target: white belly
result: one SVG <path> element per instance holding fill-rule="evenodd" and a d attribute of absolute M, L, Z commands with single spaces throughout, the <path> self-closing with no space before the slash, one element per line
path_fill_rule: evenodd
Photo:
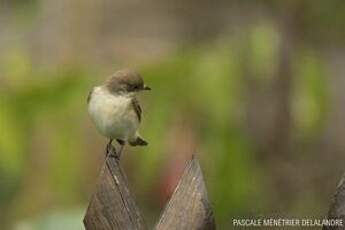
<path fill-rule="evenodd" d="M 103 135 L 109 138 L 116 139 L 120 139 L 126 141 L 131 138 L 135 136 L 139 123 L 134 110 L 132 109 L 131 98 L 124 96 L 115 96 L 103 90 L 102 91 L 100 87 L 96 87 L 93 92 L 91 99 L 89 102 L 88 110 L 91 117 L 97 128 L 101 133 Z"/>

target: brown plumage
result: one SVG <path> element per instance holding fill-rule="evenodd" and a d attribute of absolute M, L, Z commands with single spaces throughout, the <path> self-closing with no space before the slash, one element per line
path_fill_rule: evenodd
<path fill-rule="evenodd" d="M 137 92 L 143 90 L 149 90 L 150 88 L 144 85 L 144 82 L 140 74 L 134 71 L 126 69 L 115 72 L 106 82 L 106 87 L 110 92 L 115 93 L 122 93 Z"/>

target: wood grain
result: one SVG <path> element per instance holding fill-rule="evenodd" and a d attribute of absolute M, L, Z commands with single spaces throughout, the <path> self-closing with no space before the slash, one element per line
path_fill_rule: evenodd
<path fill-rule="evenodd" d="M 212 210 L 210 206 L 205 185 L 200 166 L 196 158 L 192 159 L 186 168 L 181 179 L 163 212 L 160 219 L 155 228 L 157 230 L 212 230 L 216 229 L 215 221 L 214 219 Z"/>
<path fill-rule="evenodd" d="M 324 226 L 323 228 L 324 230 L 328 230 L 333 229 L 331 230 L 340 229 L 345 229 L 345 174 L 344 174 L 340 181 L 338 185 L 332 201 L 330 207 L 328 214 L 328 219 L 342 219 L 343 223 L 344 226 Z"/>
<path fill-rule="evenodd" d="M 96 191 L 93 195 L 89 204 L 84 220 L 84 225 L 87 230 L 142 230 L 147 229 L 143 219 L 128 188 L 128 183 L 125 175 L 120 167 L 117 158 L 108 157 L 103 166 L 98 181 Z M 200 166 L 197 160 L 193 157 L 186 168 L 170 200 L 166 206 L 155 228 L 157 230 L 212 230 L 216 229 L 213 214 L 208 200 L 207 193 Z"/>
<path fill-rule="evenodd" d="M 136 205 L 134 200 L 129 191 L 128 187 L 128 183 L 126 178 L 116 159 L 112 157 L 108 157 L 103 167 L 99 177 L 96 191 L 93 195 L 89 204 L 84 220 L 84 225 L 87 230 L 122 230 L 126 229 L 135 230 L 142 230 L 146 229 L 144 221 Z"/>

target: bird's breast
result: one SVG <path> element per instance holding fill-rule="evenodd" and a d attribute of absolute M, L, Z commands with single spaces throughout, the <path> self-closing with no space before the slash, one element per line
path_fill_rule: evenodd
<path fill-rule="evenodd" d="M 102 90 L 95 89 L 91 97 L 89 104 L 89 113 L 96 126 L 101 133 L 105 136 L 112 138 L 122 139 L 127 140 L 130 136 L 134 135 L 139 125 L 139 121 L 136 119 L 134 110 L 132 109 L 131 98 L 124 96 L 116 96 L 100 91 Z"/>

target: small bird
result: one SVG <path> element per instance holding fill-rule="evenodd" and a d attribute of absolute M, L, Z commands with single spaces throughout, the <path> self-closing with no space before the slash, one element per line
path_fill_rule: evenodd
<path fill-rule="evenodd" d="M 95 125 L 101 134 L 110 139 L 107 145 L 106 157 L 110 153 L 112 146 L 112 142 L 115 138 L 121 147 L 120 151 L 114 156 L 119 159 L 122 151 L 125 144 L 128 143 L 132 146 L 144 146 L 148 144 L 140 135 L 138 131 L 142 116 L 142 109 L 136 97 L 138 92 L 152 89 L 145 84 L 140 74 L 132 70 L 124 69 L 116 72 L 102 85 L 94 87 L 87 97 L 88 107 L 88 112 Z"/>

